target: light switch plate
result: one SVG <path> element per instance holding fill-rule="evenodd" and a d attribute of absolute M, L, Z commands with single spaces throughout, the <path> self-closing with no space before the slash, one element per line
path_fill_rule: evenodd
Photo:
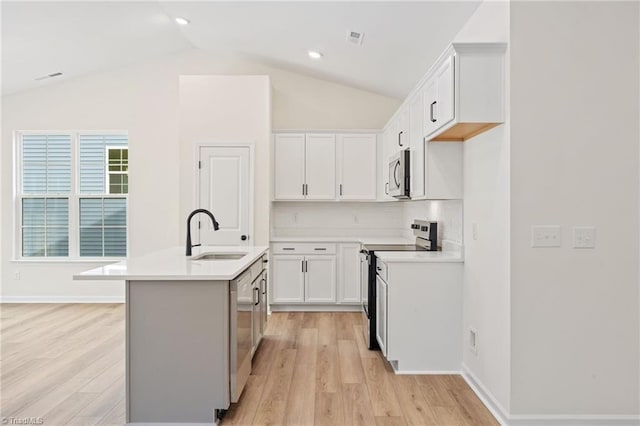
<path fill-rule="evenodd" d="M 535 248 L 540 248 L 561 247 L 561 226 L 542 226 L 538 225 L 531 227 L 531 246 Z"/>
<path fill-rule="evenodd" d="M 582 226 L 578 227 L 573 227 L 573 248 L 595 248 L 595 227 L 591 226 Z"/>

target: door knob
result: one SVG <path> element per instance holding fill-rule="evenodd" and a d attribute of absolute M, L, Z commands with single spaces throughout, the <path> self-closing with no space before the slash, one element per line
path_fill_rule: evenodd
<path fill-rule="evenodd" d="M 242 241 L 246 241 L 248 238 L 248 236 L 246 235 L 242 235 L 241 238 Z"/>

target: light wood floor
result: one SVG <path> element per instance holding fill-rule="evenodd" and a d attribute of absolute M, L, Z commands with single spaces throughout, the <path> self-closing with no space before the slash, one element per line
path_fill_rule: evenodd
<path fill-rule="evenodd" d="M 369 351 L 364 346 L 359 313 L 273 313 L 267 332 L 254 359 L 253 371 L 239 403 L 233 404 L 223 420 L 224 425 L 272 424 L 309 425 L 496 425 L 498 424 L 460 376 L 395 376 L 378 351 Z M 121 425 L 124 421 L 124 306 L 117 304 L 68 304 L 8 305 L 1 305 L 1 386 L 0 415 L 5 418 L 43 417 L 44 426 L 69 424 L 96 425 Z"/>

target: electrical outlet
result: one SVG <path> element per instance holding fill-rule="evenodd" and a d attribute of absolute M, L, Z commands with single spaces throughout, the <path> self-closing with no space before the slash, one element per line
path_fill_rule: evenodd
<path fill-rule="evenodd" d="M 472 239 L 474 240 L 478 240 L 478 234 L 479 232 L 478 227 L 478 223 L 476 222 L 472 222 L 471 226 L 472 228 Z"/>
<path fill-rule="evenodd" d="M 561 247 L 561 226 L 539 226 L 531 226 L 531 246 L 535 248 Z"/>
<path fill-rule="evenodd" d="M 355 224 L 359 223 L 359 219 L 358 215 L 353 214 L 355 215 L 353 215 L 353 220 Z"/>
<path fill-rule="evenodd" d="M 589 226 L 583 226 L 579 227 L 573 227 L 573 248 L 595 248 L 595 227 Z"/>
<path fill-rule="evenodd" d="M 293 221 L 294 223 L 298 223 L 298 213 L 293 213 Z"/>
<path fill-rule="evenodd" d="M 15 274 L 15 280 L 20 280 L 21 278 L 21 276 L 20 271 L 16 271 Z"/>
<path fill-rule="evenodd" d="M 473 354 L 477 355 L 477 342 L 478 344 L 477 335 L 477 330 L 473 328 L 469 328 L 469 349 Z"/>

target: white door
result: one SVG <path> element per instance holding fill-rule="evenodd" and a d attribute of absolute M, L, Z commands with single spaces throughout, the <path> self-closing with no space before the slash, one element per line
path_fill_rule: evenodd
<path fill-rule="evenodd" d="M 274 255 L 273 259 L 271 289 L 272 302 L 279 303 L 304 302 L 304 274 L 303 270 L 304 264 L 304 256 L 288 255 Z"/>
<path fill-rule="evenodd" d="M 440 128 L 450 122 L 454 117 L 454 57 L 450 55 L 443 63 L 436 72 L 437 98 L 437 104 L 435 109 L 436 121 L 436 128 Z"/>
<path fill-rule="evenodd" d="M 377 158 L 376 153 L 376 134 L 345 134 L 338 136 L 337 146 L 338 150 L 337 160 L 338 164 L 338 197 L 343 200 L 375 200 L 376 196 L 376 162 Z"/>
<path fill-rule="evenodd" d="M 336 198 L 336 185 L 335 178 L 336 174 L 335 155 L 335 135 L 321 134 L 307 134 L 305 147 L 306 167 L 306 198 L 312 200 L 332 200 Z"/>
<path fill-rule="evenodd" d="M 305 157 L 305 134 L 279 134 L 275 135 L 274 146 L 274 198 L 277 200 L 287 200 L 304 199 Z"/>
<path fill-rule="evenodd" d="M 423 138 L 423 91 L 419 91 L 412 100 L 410 104 L 410 142 L 411 156 L 410 189 L 412 198 L 425 196 L 424 186 L 425 172 L 425 144 Z"/>
<path fill-rule="evenodd" d="M 361 285 L 360 277 L 361 271 L 361 267 L 360 244 L 341 244 L 339 254 L 340 255 L 338 269 L 339 273 L 338 278 L 338 301 L 342 303 L 361 303 L 361 297 L 360 293 Z"/>
<path fill-rule="evenodd" d="M 246 145 L 236 147 L 200 147 L 200 153 L 199 206 L 208 210 L 213 214 L 219 224 L 219 231 L 214 231 L 212 222 L 207 216 L 202 214 L 198 215 L 197 220 L 192 220 L 192 226 L 199 230 L 200 243 L 204 245 L 245 245 L 250 243 L 251 236 L 250 211 L 251 206 L 250 199 L 250 150 Z"/>
<path fill-rule="evenodd" d="M 324 303 L 336 301 L 336 256 L 320 255 L 318 256 L 305 256 L 305 301 L 309 303 Z"/>

